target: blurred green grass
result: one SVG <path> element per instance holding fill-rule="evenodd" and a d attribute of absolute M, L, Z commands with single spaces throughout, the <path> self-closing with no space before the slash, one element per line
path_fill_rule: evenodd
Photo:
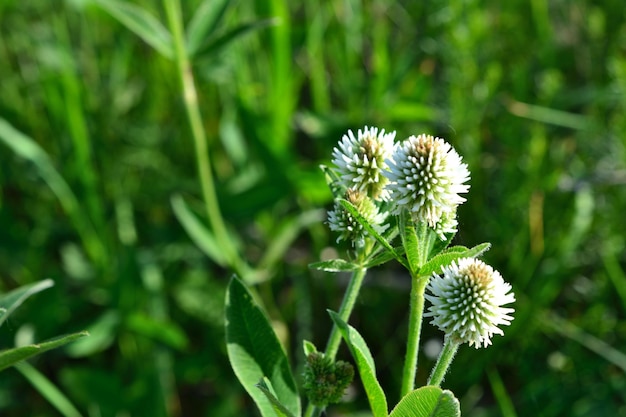
<path fill-rule="evenodd" d="M 296 365 L 302 363 L 300 343 L 303 337 L 323 345 L 330 323 L 324 309 L 338 305 L 344 279 L 307 270 L 335 240 L 315 212 L 331 201 L 318 165 L 329 162 L 331 149 L 348 128 L 376 125 L 404 136 L 425 131 L 448 139 L 469 163 L 473 178 L 467 203 L 460 208 L 459 244 L 494 243 L 486 257 L 513 285 L 518 298 L 514 324 L 486 350 L 461 349 L 444 384 L 459 396 L 466 416 L 626 416 L 626 379 L 623 358 L 626 341 L 626 267 L 624 214 L 626 206 L 626 10 L 620 0 L 530 1 L 395 2 L 387 0 L 303 1 L 258 0 L 234 2 L 225 7 L 222 31 L 261 19 L 276 18 L 276 24 L 248 34 L 219 52 L 196 57 L 193 66 L 221 208 L 241 251 L 252 266 L 260 265 L 271 279 L 257 287 Z M 181 194 L 191 210 L 205 223 L 192 143 L 174 65 L 92 2 L 81 0 L 51 2 L 0 0 L 0 114 L 4 136 L 32 138 L 39 150 L 19 153 L 15 140 L 0 146 L 0 292 L 50 276 L 57 285 L 18 312 L 0 331 L 0 349 L 13 345 L 13 340 L 33 332 L 37 339 L 89 328 L 92 335 L 86 342 L 32 361 L 86 416 L 208 416 L 257 415 L 229 368 L 223 340 L 222 312 L 224 289 L 231 272 L 214 264 L 191 240 L 174 215 L 171 198 Z M 399 391 L 408 295 L 408 277 L 395 265 L 371 271 L 352 321 L 371 346 L 391 403 Z M 0 381 L 0 411 L 3 416 L 53 416 L 56 412 L 21 374 L 9 369 Z M 367 408 L 363 394 L 331 412 L 343 415 Z M 144 0 L 134 2 L 165 23 L 160 2 Z M 183 17 L 188 23 L 202 1 L 183 1 Z M 423 384 L 433 360 L 424 355 L 418 377 Z M 442 338 L 429 325 L 422 340 Z"/>

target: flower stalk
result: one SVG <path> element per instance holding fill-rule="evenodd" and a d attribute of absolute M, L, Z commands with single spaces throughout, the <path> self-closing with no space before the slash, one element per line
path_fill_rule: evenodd
<path fill-rule="evenodd" d="M 440 354 L 427 383 L 429 385 L 440 386 L 459 347 L 460 343 L 453 338 L 449 337 L 445 338 L 444 346 Z"/>
<path fill-rule="evenodd" d="M 350 316 L 361 288 L 367 269 L 365 268 L 360 268 L 353 271 L 353 272 L 339 310 L 338 314 L 343 321 L 348 322 Z M 337 326 L 334 323 L 329 337 L 325 351 L 325 356 L 334 361 L 341 341 L 341 334 Z"/>
<path fill-rule="evenodd" d="M 428 282 L 428 276 L 424 277 L 413 277 L 412 282 L 410 298 L 410 308 L 407 347 L 404 365 L 401 389 L 401 397 L 402 397 L 414 390 L 416 372 L 417 372 L 418 357 L 421 329 L 423 318 L 424 302 L 425 298 L 424 295 L 426 286 Z"/>
<path fill-rule="evenodd" d="M 359 268 L 353 271 L 353 272 L 339 309 L 338 314 L 343 321 L 347 322 L 353 309 L 367 271 L 367 268 Z M 325 350 L 324 355 L 329 361 L 334 361 L 341 341 L 341 334 L 336 324 L 334 323 Z M 304 414 L 305 417 L 311 417 L 318 416 L 321 410 L 310 402 Z"/>

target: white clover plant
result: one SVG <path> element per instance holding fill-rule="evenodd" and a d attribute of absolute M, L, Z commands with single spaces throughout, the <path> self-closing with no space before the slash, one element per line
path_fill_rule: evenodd
<path fill-rule="evenodd" d="M 490 246 L 487 242 L 470 248 L 450 245 L 458 229 L 457 211 L 469 190 L 470 173 L 467 165 L 453 147 L 442 138 L 421 134 L 396 142 L 396 133 L 366 126 L 355 133 L 349 129 L 332 152 L 332 165 L 322 167 L 335 200 L 327 219 L 329 229 L 337 235 L 337 242 L 347 241 L 347 259 L 332 259 L 312 264 L 313 268 L 330 272 L 351 271 L 352 275 L 338 312 L 329 311 L 334 325 L 324 350 L 320 352 L 310 341 L 303 341 L 307 358 L 302 385 L 309 402 L 303 413 L 294 380 L 284 377 L 287 361 L 283 354 L 281 361 L 273 363 L 276 369 L 266 364 L 266 373 L 257 373 L 256 387 L 248 389 L 264 416 L 318 417 L 328 405 L 340 400 L 354 373 L 351 364 L 335 360 L 341 340 L 345 341 L 352 354 L 374 417 L 435 416 L 460 416 L 459 402 L 451 392 L 440 387 L 460 344 L 467 343 L 477 349 L 488 347 L 494 334 L 503 335 L 502 326 L 512 323 L 514 308 L 506 307 L 515 301 L 512 288 L 495 269 L 478 259 Z M 411 278 L 407 346 L 402 375 L 401 400 L 389 411 L 386 394 L 377 380 L 374 361 L 367 345 L 356 329 L 347 324 L 368 268 L 394 260 L 406 268 Z M 417 361 L 423 318 L 444 332 L 444 346 L 425 386 L 416 389 Z M 263 341 L 264 349 L 270 344 L 280 351 L 280 343 L 275 339 Z M 250 307 L 246 314 L 252 318 L 263 315 Z M 240 292 L 238 281 L 232 280 L 230 292 Z M 231 295 L 227 302 L 248 304 Z M 227 314 L 227 320 L 238 321 L 239 314 Z M 256 334 L 272 332 L 268 323 L 264 332 L 257 329 Z M 425 300 L 431 303 L 425 312 Z"/>

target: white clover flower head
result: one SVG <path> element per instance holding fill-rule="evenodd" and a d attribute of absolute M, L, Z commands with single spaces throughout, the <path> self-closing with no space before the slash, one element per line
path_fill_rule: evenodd
<path fill-rule="evenodd" d="M 364 243 L 364 239 L 368 234 L 361 224 L 336 200 L 333 210 L 328 212 L 328 223 L 331 230 L 339 232 L 339 236 L 336 242 L 343 240 L 352 242 L 352 246 L 360 246 Z M 363 192 L 353 189 L 348 189 L 346 193 L 345 197 L 372 226 L 377 233 L 381 234 L 389 227 L 384 223 L 388 214 L 379 212 L 378 208 L 370 198 Z"/>
<path fill-rule="evenodd" d="M 439 220 L 435 225 L 433 229 L 442 242 L 446 240 L 446 234 L 456 233 L 458 224 L 457 217 L 456 209 L 448 212 L 444 212 Z"/>
<path fill-rule="evenodd" d="M 381 173 L 387 169 L 385 161 L 390 157 L 394 146 L 395 132 L 385 133 L 385 129 L 379 130 L 378 128 L 365 126 L 363 130 L 359 129 L 356 138 L 351 129 L 344 135 L 332 152 L 333 162 L 338 170 L 338 174 L 342 183 L 345 187 L 364 192 L 371 198 L 375 200 L 384 200 L 388 199 L 388 192 L 384 189 L 388 179 Z"/>
<path fill-rule="evenodd" d="M 469 185 L 463 184 L 470 179 L 470 175 L 467 164 L 463 163 L 461 157 L 450 144 L 440 138 L 436 138 L 430 135 L 422 134 L 418 136 L 412 136 L 403 142 L 396 144 L 392 157 L 386 161 L 391 170 L 382 172 L 390 181 L 387 188 L 391 194 L 390 198 L 395 204 L 395 212 L 398 213 L 404 209 L 409 211 L 414 221 L 425 221 L 430 227 L 435 228 L 443 214 L 454 211 L 458 205 L 466 200 L 458 194 L 465 193 L 469 190 Z"/>
<path fill-rule="evenodd" d="M 514 302 L 515 298 L 510 285 L 504 281 L 500 273 L 482 261 L 472 258 L 462 258 L 448 266 L 443 268 L 443 276 L 434 274 L 426 289 L 431 293 L 424 296 L 433 304 L 423 316 L 433 318 L 432 323 L 445 332 L 446 336 L 459 343 L 468 342 L 470 346 L 485 347 L 491 344 L 491 337 L 495 334 L 504 334 L 498 325 L 509 325 L 513 317 L 509 314 L 514 312 L 514 308 L 506 308 L 501 306 Z"/>

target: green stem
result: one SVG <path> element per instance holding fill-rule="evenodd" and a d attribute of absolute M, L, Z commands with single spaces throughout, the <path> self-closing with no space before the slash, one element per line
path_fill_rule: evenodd
<path fill-rule="evenodd" d="M 354 270 L 343 299 L 338 313 L 340 317 L 344 322 L 348 322 L 350 316 L 361 288 L 367 269 L 365 268 L 360 268 L 355 270 Z M 334 360 L 338 351 L 341 339 L 341 333 L 334 323 L 324 353 L 327 358 Z M 305 412 L 304 416 L 309 417 L 318 416 L 321 410 L 309 403 Z"/>
<path fill-rule="evenodd" d="M 366 268 L 360 268 L 354 271 L 351 278 L 338 313 L 342 320 L 347 323 L 351 314 L 357 298 L 367 270 Z M 331 360 L 335 359 L 341 340 L 341 334 L 337 326 L 333 325 L 327 344 L 325 352 L 325 356 Z"/>
<path fill-rule="evenodd" d="M 440 354 L 436 364 L 430 376 L 428 381 L 428 385 L 440 386 L 441 383 L 460 345 L 460 343 L 453 341 L 451 337 L 446 337 L 445 340 L 444 346 Z"/>
<path fill-rule="evenodd" d="M 424 296 L 425 290 L 429 277 L 413 277 L 410 298 L 410 311 L 407 348 L 405 359 L 401 389 L 401 396 L 403 397 L 414 390 L 415 379 L 417 368 L 419 345 L 424 305 Z"/>
<path fill-rule="evenodd" d="M 222 246 L 230 266 L 238 272 L 242 270 L 243 264 L 227 230 L 218 202 L 210 162 L 206 135 L 202 121 L 192 69 L 188 56 L 184 39 L 180 0 L 163 0 L 164 7 L 166 12 L 169 28 L 172 35 L 176 62 L 182 90 L 183 98 L 192 136 L 194 141 L 198 172 L 207 216 L 216 239 Z"/>

